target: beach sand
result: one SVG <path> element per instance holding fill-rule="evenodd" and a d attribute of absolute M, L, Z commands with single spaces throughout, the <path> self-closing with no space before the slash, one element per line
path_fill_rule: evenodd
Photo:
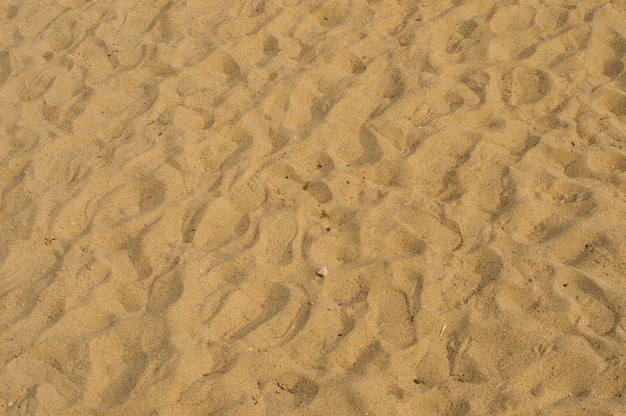
<path fill-rule="evenodd" d="M 211 0 L 8 0 L 0 2 L 0 415 L 626 415 L 626 5 L 625 1 L 366 0 Z"/>

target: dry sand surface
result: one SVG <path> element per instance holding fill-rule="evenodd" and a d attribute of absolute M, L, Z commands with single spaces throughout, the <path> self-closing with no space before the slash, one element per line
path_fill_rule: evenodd
<path fill-rule="evenodd" d="M 1 0 L 0 9 L 0 415 L 626 415 L 626 1 L 522 0 L 265 0 Z"/>

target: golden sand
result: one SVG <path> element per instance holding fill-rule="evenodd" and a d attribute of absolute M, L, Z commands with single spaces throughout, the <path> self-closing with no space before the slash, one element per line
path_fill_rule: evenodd
<path fill-rule="evenodd" d="M 5 0 L 0 2 L 0 415 L 453 415 L 626 415 L 626 5 L 625 1 L 293 0 Z"/>

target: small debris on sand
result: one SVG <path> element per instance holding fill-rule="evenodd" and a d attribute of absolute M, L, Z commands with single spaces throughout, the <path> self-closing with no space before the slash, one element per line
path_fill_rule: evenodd
<path fill-rule="evenodd" d="M 325 267 L 321 267 L 316 273 L 317 276 L 322 277 L 327 277 L 329 272 L 328 273 L 328 269 Z"/>

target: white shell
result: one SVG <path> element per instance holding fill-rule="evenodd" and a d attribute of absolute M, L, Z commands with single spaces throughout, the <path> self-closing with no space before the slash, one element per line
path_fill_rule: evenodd
<path fill-rule="evenodd" d="M 327 277 L 329 272 L 327 268 L 325 267 L 321 267 L 316 273 L 317 276 L 322 277 Z"/>

